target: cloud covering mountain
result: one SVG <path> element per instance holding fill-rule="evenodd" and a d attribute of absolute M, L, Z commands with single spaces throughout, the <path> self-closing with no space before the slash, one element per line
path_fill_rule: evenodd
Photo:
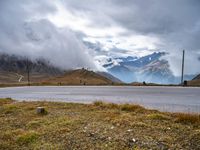
<path fill-rule="evenodd" d="M 53 13 L 57 10 L 53 5 L 43 0 L 39 2 L 29 1 L 22 1 L 24 0 L 16 1 L 9 0 L 7 1 L 1 1 L 0 4 L 0 52 L 5 52 L 11 54 L 15 54 L 19 55 L 26 56 L 32 59 L 39 58 L 41 57 L 47 59 L 55 65 L 65 69 L 69 69 L 74 68 L 87 66 L 95 69 L 95 66 L 92 58 L 89 54 L 89 50 L 84 46 L 80 39 L 78 39 L 75 33 L 68 28 L 58 28 L 46 18 L 48 14 Z"/>
<path fill-rule="evenodd" d="M 82 1 L 78 0 L 60 0 L 56 1 L 42 0 L 38 1 L 28 0 L 0 0 L 0 52 L 13 53 L 11 54 L 25 55 L 33 59 L 39 57 L 43 57 L 49 59 L 54 64 L 66 69 L 83 67 L 87 67 L 95 69 L 103 69 L 94 58 L 101 57 L 109 57 L 113 58 L 121 56 L 123 57 L 132 56 L 142 57 L 155 52 L 165 51 L 168 55 L 164 56 L 169 63 L 170 68 L 174 75 L 180 75 L 181 57 L 181 50 L 186 49 L 186 73 L 193 74 L 200 72 L 200 65 L 199 61 L 200 53 L 200 46 L 199 42 L 200 36 L 200 4 L 199 0 L 159 0 L 161 1 L 153 0 L 146 1 L 136 0 L 127 1 L 117 0 L 86 0 Z M 100 45 L 98 50 L 94 50 L 94 47 L 91 47 L 91 43 Z M 90 47 L 85 43 L 90 42 Z"/>

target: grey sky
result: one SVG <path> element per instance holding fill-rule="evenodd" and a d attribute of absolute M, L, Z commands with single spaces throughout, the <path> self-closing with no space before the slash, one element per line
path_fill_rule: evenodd
<path fill-rule="evenodd" d="M 157 51 L 165 51 L 170 53 L 166 58 L 169 62 L 174 74 L 178 75 L 180 71 L 181 53 L 182 49 L 186 49 L 186 73 L 195 73 L 200 72 L 200 64 L 198 60 L 200 56 L 200 0 L 148 0 L 146 1 L 138 0 L 64 0 L 53 1 L 45 0 L 36 1 L 30 0 L 0 0 L 0 51 L 27 55 L 34 57 L 44 56 L 52 60 L 52 63 L 63 64 L 62 67 L 67 68 L 87 66 L 93 68 L 100 68 L 94 61 L 93 56 L 98 54 L 88 50 L 82 42 L 84 40 L 95 43 L 101 43 L 103 49 L 114 56 L 116 48 L 125 50 L 126 54 L 141 56 Z M 118 50 L 115 55 L 120 55 Z"/>

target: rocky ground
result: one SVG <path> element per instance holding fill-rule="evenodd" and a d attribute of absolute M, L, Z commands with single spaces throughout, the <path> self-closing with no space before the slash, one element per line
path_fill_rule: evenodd
<path fill-rule="evenodd" d="M 96 102 L 93 104 L 78 104 L 66 103 L 44 102 L 17 102 L 10 99 L 0 99 L 0 149 L 4 150 L 15 149 L 66 149 L 68 150 L 73 149 L 109 149 L 113 150 L 130 149 L 181 149 L 196 150 L 200 149 L 200 114 L 163 113 L 155 110 L 147 110 L 140 106 L 124 104 L 125 105 L 107 104 L 100 102 Z M 36 114 L 36 108 L 40 106 L 44 107 L 46 111 L 44 114 Z"/>

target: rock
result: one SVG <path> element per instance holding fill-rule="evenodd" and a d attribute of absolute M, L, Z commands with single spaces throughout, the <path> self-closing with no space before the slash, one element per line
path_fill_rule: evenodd
<path fill-rule="evenodd" d="M 42 115 L 47 113 L 47 112 L 44 107 L 37 107 L 36 111 L 38 115 L 39 114 L 43 114 Z"/>
<path fill-rule="evenodd" d="M 136 140 L 134 137 L 132 140 L 135 144 Z"/>

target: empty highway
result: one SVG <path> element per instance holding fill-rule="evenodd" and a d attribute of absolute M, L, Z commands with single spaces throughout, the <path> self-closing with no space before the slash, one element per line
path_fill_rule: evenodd
<path fill-rule="evenodd" d="M 200 113 L 200 88 L 194 87 L 160 87 L 156 86 L 146 87 L 124 86 L 31 86 L 29 87 L 14 87 L 0 88 L 0 98 L 5 98 L 9 97 L 21 101 L 23 100 L 28 101 L 40 101 L 38 100 L 55 101 L 71 102 L 82 103 L 91 103 L 98 100 L 109 102 L 118 103 L 126 103 L 139 104 L 148 108 L 154 109 L 158 109 L 162 111 L 177 112 L 187 112 L 191 113 L 193 112 Z"/>

